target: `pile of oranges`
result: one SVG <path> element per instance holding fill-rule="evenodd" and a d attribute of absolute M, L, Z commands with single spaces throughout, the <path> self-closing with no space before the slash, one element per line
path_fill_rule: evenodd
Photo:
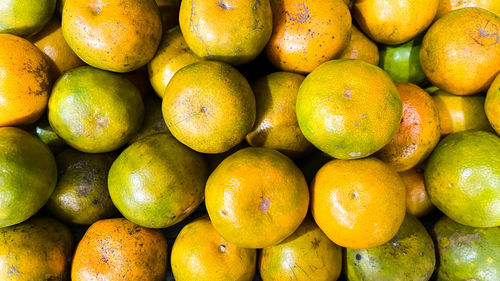
<path fill-rule="evenodd" d="M 422 0 L 9 0 L 0 4 L 0 280 L 42 281 L 47 280 L 174 280 L 181 281 L 362 280 L 500 280 L 500 1 Z"/>

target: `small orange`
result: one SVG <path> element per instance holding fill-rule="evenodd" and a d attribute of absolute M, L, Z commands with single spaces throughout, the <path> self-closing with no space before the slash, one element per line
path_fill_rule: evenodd
<path fill-rule="evenodd" d="M 162 24 L 163 30 L 167 30 L 178 25 L 179 21 L 178 20 L 180 4 L 181 0 L 156 0 L 157 5 L 158 5 L 162 22 Z"/>
<path fill-rule="evenodd" d="M 420 52 L 420 61 L 425 74 L 432 83 L 441 89 L 456 95 L 471 95 L 486 90 L 500 71 L 500 37 L 497 30 L 500 25 L 500 17 L 482 8 L 473 7 L 455 10 L 448 13 L 435 22 L 425 34 Z"/>
<path fill-rule="evenodd" d="M 257 254 L 255 249 L 249 249 L 241 248 L 227 241 L 216 232 L 209 219 L 208 216 L 203 216 L 188 224 L 181 230 L 176 239 L 172 248 L 171 260 L 172 270 L 176 281 L 190 281 L 194 280 L 199 281 L 249 281 L 253 280 L 255 272 Z"/>
<path fill-rule="evenodd" d="M 406 188 L 406 207 L 408 213 L 418 217 L 424 216 L 434 209 L 434 206 L 431 201 L 426 189 L 423 170 L 418 167 L 399 173 L 400 176 Z"/>
<path fill-rule="evenodd" d="M 1 70 L 0 81 L 0 126 L 24 125 L 35 122 L 43 113 L 47 105 L 50 87 L 49 72 L 50 67 L 42 52 L 38 48 L 28 41 L 20 37 L 8 34 L 0 34 L 0 66 Z"/>
<path fill-rule="evenodd" d="M 370 39 L 366 36 L 358 29 L 354 26 L 352 26 L 352 31 L 350 41 L 348 45 L 344 50 L 339 57 L 341 59 L 360 59 L 372 64 L 378 65 L 379 61 L 379 54 L 377 45 Z"/>
<path fill-rule="evenodd" d="M 338 56 L 348 45 L 352 26 L 351 15 L 347 6 L 340 0 L 319 1 L 315 0 L 275 0 L 271 2 L 273 17 L 273 31 L 266 49 L 266 54 L 271 63 L 282 70 L 303 73 L 309 73 L 321 64 Z"/>
<path fill-rule="evenodd" d="M 440 0 L 439 3 L 438 10 L 436 15 L 436 19 L 438 19 L 446 14 L 450 11 L 468 7 L 478 7 L 486 9 L 500 17 L 500 1 L 496 0 L 465 0 L 467 1 L 461 0 Z"/>
<path fill-rule="evenodd" d="M 406 203 L 406 192 L 404 184 L 397 173 L 392 170 L 389 166 L 376 158 L 371 157 L 358 160 L 333 160 L 329 162 L 318 171 L 311 185 L 311 210 L 317 224 L 334 243 L 347 248 L 362 249 L 378 246 L 387 242 L 396 234 L 405 217 Z"/>
<path fill-rule="evenodd" d="M 410 40 L 422 32 L 432 23 L 437 11 L 439 0 L 356 0 L 353 6 L 353 15 L 362 30 L 375 41 L 381 43 L 390 45 L 403 43 Z"/>
<path fill-rule="evenodd" d="M 251 147 L 240 150 L 228 157 L 213 171 L 207 182 L 205 192 L 205 201 L 207 210 L 214 227 L 218 233 L 228 241 L 240 247 L 249 248 L 259 248 L 268 247 L 283 240 L 297 229 L 306 215 L 309 202 L 309 194 L 306 182 L 302 173 L 292 161 L 282 154 L 272 149 Z"/>
<path fill-rule="evenodd" d="M 395 83 L 400 94 L 403 104 L 403 114 L 399 128 L 391 141 L 377 153 L 377 156 L 397 171 L 404 171 L 413 167 L 425 159 L 432 151 L 439 141 L 441 136 L 439 114 L 438 109 L 430 95 L 418 86 L 410 83 Z"/>
<path fill-rule="evenodd" d="M 484 106 L 485 112 L 489 121 L 496 132 L 500 135 L 500 73 L 494 81 L 488 90 L 487 95 Z"/>

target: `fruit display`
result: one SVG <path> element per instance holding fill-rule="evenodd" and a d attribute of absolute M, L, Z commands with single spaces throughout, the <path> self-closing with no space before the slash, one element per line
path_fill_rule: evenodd
<path fill-rule="evenodd" d="M 499 281 L 500 273 L 500 0 L 58 0 L 1 0 L 0 5 L 0 281 L 256 281 Z"/>

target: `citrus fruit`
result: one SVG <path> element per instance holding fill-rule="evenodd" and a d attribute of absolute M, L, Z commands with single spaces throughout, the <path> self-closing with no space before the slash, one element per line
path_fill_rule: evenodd
<path fill-rule="evenodd" d="M 276 0 L 271 2 L 273 18 L 273 28 L 271 37 L 265 51 L 268 59 L 274 66 L 285 71 L 308 73 L 314 70 L 319 65 L 340 55 L 348 45 L 352 26 L 351 15 L 347 6 L 340 0 L 321 1 L 307 0 Z"/>
<path fill-rule="evenodd" d="M 139 92 L 131 82 L 117 74 L 111 73 L 88 66 L 82 66 L 66 72 L 54 85 L 49 101 L 49 107 L 48 119 L 55 132 L 71 146 L 80 151 L 90 153 L 100 153 L 112 151 L 125 144 L 140 127 L 143 120 L 144 106 Z"/>
<path fill-rule="evenodd" d="M 500 70 L 500 54 L 498 28 L 500 24 L 500 18 L 494 14 L 481 8 L 474 7 L 455 10 L 450 12 L 435 22 L 425 34 L 420 52 L 420 61 L 425 74 L 433 84 L 443 90 L 456 95 L 471 95 L 486 90 Z"/>
<path fill-rule="evenodd" d="M 484 107 L 485 113 L 491 125 L 496 132 L 500 134 L 500 73 L 491 85 L 487 93 L 486 99 L 484 103 Z"/>
<path fill-rule="evenodd" d="M 206 164 L 202 156 L 191 150 L 174 139 L 170 134 L 161 133 L 146 137 L 134 143 L 122 152 L 110 168 L 108 179 L 109 191 L 113 202 L 118 209 L 126 218 L 139 225 L 152 228 L 163 228 L 181 221 L 194 211 L 203 200 L 204 185 L 208 175 Z"/>
<path fill-rule="evenodd" d="M 297 99 L 296 110 L 299 125 L 305 137 L 314 145 L 321 150 L 336 158 L 343 159 L 349 159 L 366 157 L 385 146 L 392 139 L 398 128 L 401 119 L 402 105 L 400 97 L 396 87 L 388 75 L 378 67 L 360 60 L 334 60 L 323 64 L 306 77 L 300 87 Z"/>
<path fill-rule="evenodd" d="M 476 228 L 463 225 L 456 222 L 445 216 L 433 226 L 433 233 L 435 237 L 439 260 L 439 265 L 437 269 L 437 276 L 438 280 L 476 280 L 481 281 L 500 280 L 500 253 L 498 250 L 500 247 L 500 227 L 482 228 Z"/>
<path fill-rule="evenodd" d="M 178 19 L 179 11 L 181 0 L 156 0 L 156 2 L 159 8 L 162 23 L 162 27 L 164 31 L 165 31 L 178 25 L 179 23 Z"/>
<path fill-rule="evenodd" d="M 78 224 L 89 225 L 100 219 L 109 218 L 117 215 L 118 212 L 114 206 L 109 195 L 107 181 L 108 173 L 109 169 L 115 158 L 114 154 L 87 154 L 71 149 L 67 149 L 61 153 L 56 157 L 59 179 L 54 191 L 51 196 L 46 206 L 50 213 L 64 222 L 72 224 Z"/>
<path fill-rule="evenodd" d="M 48 147 L 37 138 L 20 129 L 12 127 L 0 127 L 0 172 L 0 193 L 3 197 L 0 201 L 0 227 L 5 227 L 23 222 L 37 212 L 46 203 L 54 189 L 57 181 L 57 171 L 55 159 Z"/>
<path fill-rule="evenodd" d="M 380 160 L 371 157 L 357 160 L 333 160 L 324 165 L 317 173 L 311 185 L 311 211 L 317 224 L 334 243 L 344 247 L 356 249 L 364 249 L 379 246 L 389 241 L 397 232 L 405 216 L 406 194 L 404 185 L 397 173 Z"/>
<path fill-rule="evenodd" d="M 162 106 L 164 119 L 170 131 L 178 140 L 192 149 L 204 153 L 223 153 L 242 141 L 253 126 L 256 114 L 255 98 L 251 88 L 246 79 L 233 67 L 225 63 L 212 61 L 201 61 L 187 66 L 178 71 L 171 79 L 165 91 Z"/>
<path fill-rule="evenodd" d="M 484 130 L 490 130 L 491 126 L 487 118 L 484 107 L 485 101 L 485 97 L 480 95 L 464 96 L 460 96 L 454 95 L 442 90 L 439 90 L 432 95 L 439 112 L 441 132 L 442 135 L 446 135 L 454 133 L 473 129 Z"/>
<path fill-rule="evenodd" d="M 147 64 L 148 72 L 151 84 L 157 94 L 161 99 L 164 95 L 165 89 L 173 76 L 176 72 L 185 66 L 203 60 L 192 52 L 186 43 L 179 27 L 175 27 L 165 32 L 157 52 L 153 59 Z"/>
<path fill-rule="evenodd" d="M 72 256 L 73 244 L 71 232 L 66 226 L 51 218 L 43 216 L 34 217 L 22 223 L 0 229 L 0 280 L 68 280 L 70 271 L 70 263 Z"/>
<path fill-rule="evenodd" d="M 142 227 L 135 224 L 123 218 L 101 220 L 91 225 L 76 248 L 72 263 L 71 276 L 71 280 L 75 281 L 98 280 L 144 280 L 159 281 L 163 280 L 166 271 L 167 261 L 167 242 L 161 231 Z"/>
<path fill-rule="evenodd" d="M 63 139 L 60 138 L 53 130 L 48 121 L 47 113 L 40 118 L 35 123 L 23 126 L 22 128 L 33 135 L 38 137 L 42 142 L 46 144 L 53 153 L 55 155 L 63 151 L 67 146 Z"/>
<path fill-rule="evenodd" d="M 8 33 L 24 37 L 38 33 L 52 17 L 56 7 L 56 0 L 3 0 L 0 6 L 0 33 Z"/>
<path fill-rule="evenodd" d="M 297 230 L 285 240 L 276 245 L 262 249 L 259 261 L 260 274 L 263 281 L 274 280 L 305 280 L 326 281 L 337 280 L 340 274 L 342 266 L 342 252 L 340 247 L 331 242 L 328 238 L 317 226 L 311 218 L 306 218 Z"/>
<path fill-rule="evenodd" d="M 2 70 L 2 75 L 0 75 L 0 109 L 0 126 L 8 126 L 28 124 L 36 121 L 43 113 L 46 107 L 50 88 L 49 69 L 49 65 L 43 54 L 38 48 L 28 41 L 22 38 L 8 34 L 0 34 L 0 66 Z"/>
<path fill-rule="evenodd" d="M 303 135 L 298 124 L 295 105 L 299 88 L 304 78 L 302 75 L 288 72 L 275 72 L 264 77 L 254 82 L 252 86 L 256 101 L 256 121 L 252 130 L 247 134 L 246 139 L 251 146 L 265 147 L 274 149 L 283 153 L 288 156 L 297 158 L 305 155 L 311 151 L 314 147 Z"/>
<path fill-rule="evenodd" d="M 399 174 L 406 188 L 406 209 L 407 213 L 419 217 L 423 216 L 427 214 L 435 208 L 431 201 L 427 192 L 424 177 L 424 171 L 419 167 L 418 167 L 399 173 Z"/>
<path fill-rule="evenodd" d="M 478 7 L 483 8 L 490 11 L 494 13 L 498 16 L 500 16 L 500 3 L 496 0 L 469 0 L 465 1 L 461 0 L 440 0 L 439 3 L 438 10 L 436 15 L 436 19 L 441 17 L 453 10 L 469 7 Z"/>
<path fill-rule="evenodd" d="M 437 11 L 439 0 L 359 0 L 354 2 L 352 10 L 354 18 L 364 32 L 377 42 L 391 45 L 404 43 L 410 40 L 422 32 L 432 23 Z"/>
<path fill-rule="evenodd" d="M 500 138 L 492 133 L 481 131 L 465 131 L 450 135 L 443 139 L 429 157 L 425 171 L 425 180 L 430 198 L 434 205 L 449 217 L 459 223 L 475 227 L 491 227 L 500 225 Z"/>
<path fill-rule="evenodd" d="M 378 65 L 379 61 L 379 53 L 377 45 L 354 26 L 352 26 L 351 35 L 349 43 L 340 55 L 339 58 L 342 59 L 360 59 L 372 64 Z"/>
<path fill-rule="evenodd" d="M 159 133 L 169 133 L 168 129 L 165 123 L 162 112 L 162 100 L 154 95 L 147 95 L 143 99 L 145 111 L 144 120 L 139 130 L 132 137 L 129 142 L 130 144 L 148 136 Z"/>
<path fill-rule="evenodd" d="M 252 281 L 255 273 L 256 259 L 257 254 L 255 249 L 249 249 L 241 248 L 227 241 L 216 232 L 209 219 L 208 216 L 203 216 L 188 224 L 184 227 L 178 235 L 172 248 L 171 264 L 175 280 L 180 281 L 189 281 L 193 280 L 202 281 L 231 281 L 235 280 L 242 281 Z"/>
<path fill-rule="evenodd" d="M 161 20 L 159 10 L 154 0 L 65 0 L 62 16 L 62 32 L 68 44 L 82 60 L 93 67 L 116 72 L 127 72 L 137 69 L 146 64 L 153 58 L 160 42 L 162 31 Z"/>
<path fill-rule="evenodd" d="M 395 83 L 403 103 L 403 114 L 399 128 L 391 141 L 383 148 L 377 152 L 377 156 L 397 171 L 405 171 L 415 166 L 427 158 L 439 141 L 441 136 L 439 114 L 438 109 L 430 95 L 418 86 L 410 83 Z"/>
<path fill-rule="evenodd" d="M 41 32 L 30 38 L 30 41 L 42 51 L 46 56 L 46 58 L 50 65 L 51 78 L 54 80 L 58 78 L 62 73 L 74 68 L 85 65 L 85 64 L 73 51 L 68 45 L 65 40 L 62 33 L 60 21 L 57 19 L 53 18 L 44 28 Z"/>
<path fill-rule="evenodd" d="M 217 60 L 236 65 L 246 63 L 254 59 L 263 50 L 271 35 L 272 24 L 272 14 L 269 1 L 253 0 L 236 1 L 232 0 L 185 0 L 181 2 L 179 17 L 179 22 L 180 28 L 189 48 L 197 55 L 203 58 L 213 60 Z"/>
<path fill-rule="evenodd" d="M 379 49 L 380 59 L 380 67 L 387 72 L 394 82 L 408 82 L 421 85 L 427 81 L 427 79 L 420 63 L 420 50 L 422 45 L 423 33 L 415 38 L 405 43 L 397 45 L 380 45 Z"/>
<path fill-rule="evenodd" d="M 390 280 L 418 280 L 425 281 L 430 279 L 434 269 L 436 261 L 433 242 L 431 237 L 420 221 L 412 215 L 407 214 L 397 234 L 388 242 L 384 244 L 373 248 L 357 250 L 353 249 L 346 249 L 346 273 L 348 281 L 367 281 Z"/>
<path fill-rule="evenodd" d="M 268 247 L 283 240 L 297 229 L 306 215 L 309 202 L 309 194 L 306 182 L 302 173 L 291 160 L 282 154 L 272 149 L 254 147 L 241 149 L 225 159 L 211 174 L 206 184 L 205 195 L 206 208 L 215 229 L 224 239 L 240 247 L 247 248 L 259 248 Z"/>

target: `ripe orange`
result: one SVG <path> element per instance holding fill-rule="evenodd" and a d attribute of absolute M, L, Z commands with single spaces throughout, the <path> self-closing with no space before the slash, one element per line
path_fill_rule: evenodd
<path fill-rule="evenodd" d="M 379 64 L 379 53 L 378 48 L 376 43 L 375 43 L 360 31 L 354 26 L 352 26 L 352 31 L 349 43 L 348 45 L 339 56 L 340 59 L 360 59 L 372 64 L 377 65 Z"/>
<path fill-rule="evenodd" d="M 424 177 L 424 173 L 422 169 L 418 167 L 399 173 L 400 176 L 406 188 L 406 205 L 407 213 L 419 217 L 423 216 L 429 213 L 434 207 L 426 190 L 425 182 Z"/>

